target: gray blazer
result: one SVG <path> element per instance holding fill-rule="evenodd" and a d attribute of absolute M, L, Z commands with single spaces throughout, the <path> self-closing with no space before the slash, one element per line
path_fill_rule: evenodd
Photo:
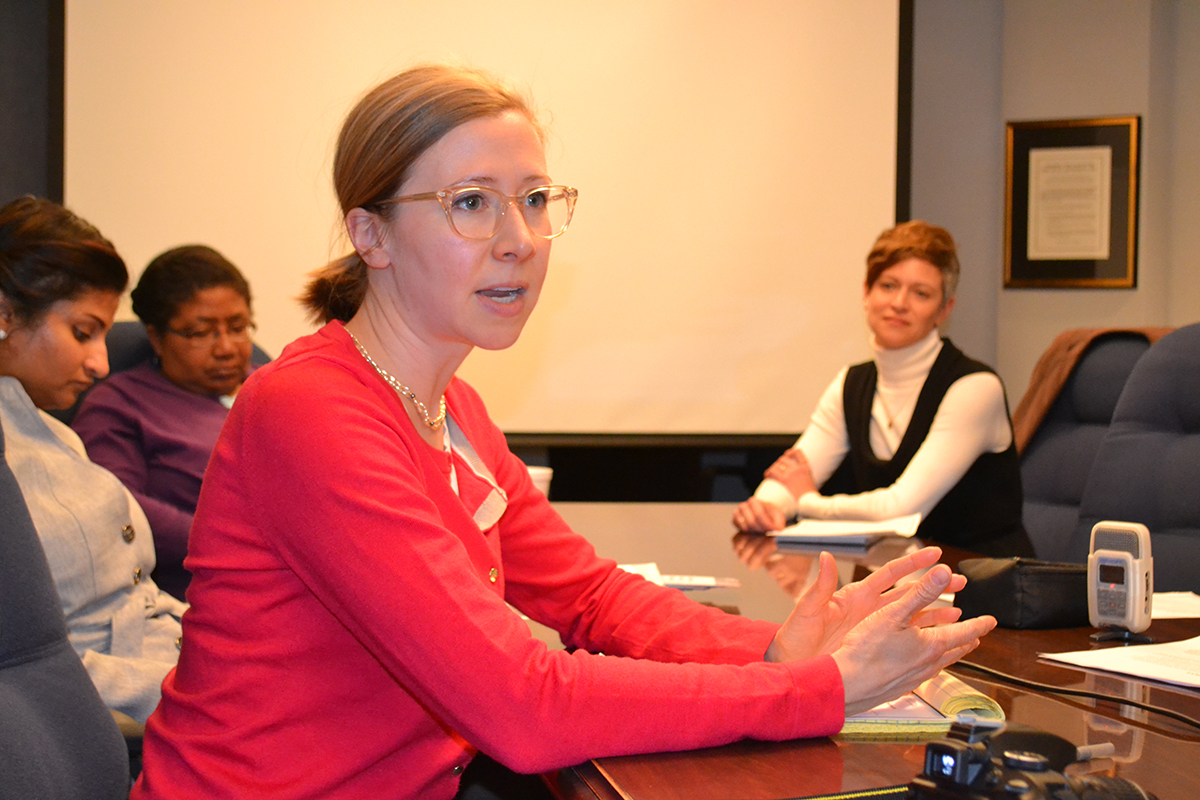
<path fill-rule="evenodd" d="M 143 722 L 159 702 L 162 680 L 177 661 L 184 604 L 157 588 L 150 576 L 156 562 L 150 526 L 137 502 L 114 475 L 89 461 L 81 441 L 68 427 L 37 409 L 17 379 L 0 376 L 0 420 L 7 443 L 6 458 L 20 486 L 49 563 L 68 626 L 69 637 L 106 705 Z"/>

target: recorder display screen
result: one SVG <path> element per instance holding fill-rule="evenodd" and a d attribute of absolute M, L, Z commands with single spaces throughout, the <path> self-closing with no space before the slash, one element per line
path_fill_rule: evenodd
<path fill-rule="evenodd" d="M 1125 572 L 1124 567 L 1120 565 L 1100 564 L 1098 568 L 1098 576 L 1101 583 L 1114 584 L 1124 584 Z"/>

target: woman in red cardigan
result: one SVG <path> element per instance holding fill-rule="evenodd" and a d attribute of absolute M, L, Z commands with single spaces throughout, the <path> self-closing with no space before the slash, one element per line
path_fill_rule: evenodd
<path fill-rule="evenodd" d="M 833 560 L 825 555 L 821 577 L 783 627 L 723 614 L 622 571 L 569 529 L 534 486 L 472 389 L 453 375 L 472 348 L 499 349 L 514 344 L 535 304 L 547 269 L 550 244 L 570 223 L 577 192 L 547 175 L 543 132 L 525 99 L 489 75 L 434 65 L 406 71 L 370 91 L 349 115 L 339 140 L 333 175 L 354 252 L 317 273 L 304 299 L 325 327 L 295 343 L 245 383 L 211 458 L 190 538 L 187 566 L 193 574 L 179 666 L 164 682 L 163 701 L 147 725 L 143 771 L 133 798 L 447 798 L 470 795 L 498 774 L 511 784 L 489 796 L 533 797 L 521 775 L 564 767 L 591 757 L 716 745 L 747 737 L 775 740 L 836 733 L 845 716 L 901 694 L 973 648 L 994 622 L 986 617 L 957 623 L 957 610 L 925 608 L 940 592 L 963 583 L 942 565 L 901 590 L 887 591 L 897 579 L 936 562 L 933 548 L 894 562 L 866 581 L 837 591 Z M 512 608 L 558 631 L 570 651 L 549 650 Z"/>

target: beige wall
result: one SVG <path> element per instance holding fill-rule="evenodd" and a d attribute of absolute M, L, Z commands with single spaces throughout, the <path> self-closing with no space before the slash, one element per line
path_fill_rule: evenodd
<path fill-rule="evenodd" d="M 366 87 L 412 63 L 450 58 L 487 68 L 527 84 L 551 116 L 550 174 L 581 189 L 572 231 L 556 243 L 543 300 L 519 344 L 504 353 L 474 353 L 461 372 L 479 388 L 500 425 L 509 431 L 794 431 L 802 428 L 822 388 L 840 365 L 867 353 L 860 298 L 864 254 L 875 236 L 893 220 L 897 0 L 660 0 L 593 3 L 463 0 L 450 4 L 385 0 L 244 0 L 70 0 L 67 5 L 66 200 L 115 241 L 135 271 L 164 248 L 198 240 L 218 247 L 249 274 L 263 346 L 274 353 L 309 328 L 294 300 L 307 273 L 343 250 L 328 176 L 333 140 L 343 114 Z"/>

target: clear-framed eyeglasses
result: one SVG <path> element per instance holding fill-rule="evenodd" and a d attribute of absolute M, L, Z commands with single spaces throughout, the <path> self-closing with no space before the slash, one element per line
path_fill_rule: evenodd
<path fill-rule="evenodd" d="M 195 349 L 201 349 L 210 348 L 216 344 L 223 331 L 231 343 L 240 344 L 251 343 L 256 329 L 255 323 L 248 321 L 231 323 L 223 327 L 217 326 L 196 330 L 177 330 L 167 326 L 166 331 L 179 337 L 188 345 Z"/>
<path fill-rule="evenodd" d="M 548 185 L 533 188 L 516 195 L 509 196 L 488 187 L 468 186 L 391 198 L 375 204 L 379 206 L 418 201 L 437 200 L 442 206 L 451 229 L 459 236 L 465 239 L 479 241 L 490 239 L 500 231 L 508 208 L 512 205 L 518 205 L 526 225 L 533 234 L 544 239 L 552 239 L 564 233 L 571 220 L 578 192 L 575 188 L 562 185 Z"/>

